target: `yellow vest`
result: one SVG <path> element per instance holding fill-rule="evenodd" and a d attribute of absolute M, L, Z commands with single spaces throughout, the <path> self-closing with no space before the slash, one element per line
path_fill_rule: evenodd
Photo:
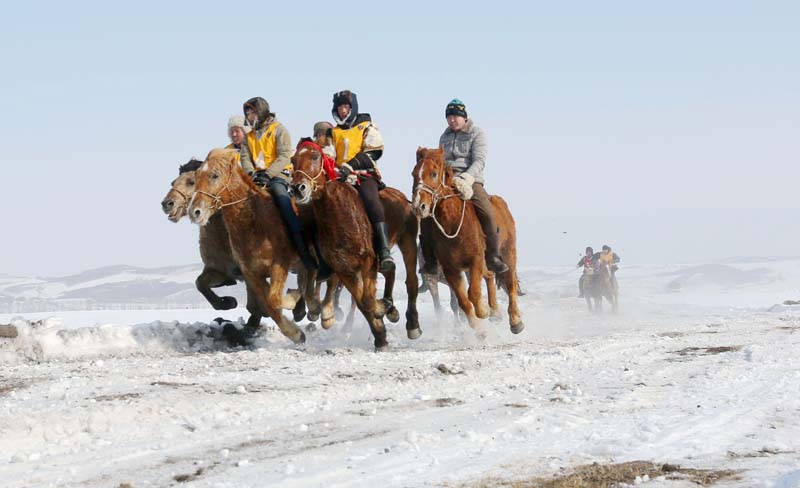
<path fill-rule="evenodd" d="M 603 264 L 613 264 L 613 252 L 610 252 L 606 254 L 605 253 L 601 253 L 600 258 L 600 262 Z"/>
<path fill-rule="evenodd" d="M 277 147 L 275 134 L 280 122 L 274 122 L 266 128 L 263 135 L 260 139 L 256 139 L 257 135 L 255 129 L 246 135 L 251 158 L 254 166 L 257 170 L 262 170 L 268 168 L 277 157 Z"/>
<path fill-rule="evenodd" d="M 237 151 L 236 153 L 235 160 L 238 164 L 240 161 L 240 156 L 239 149 L 235 148 L 233 144 L 234 143 L 232 143 L 225 147 L 225 149 L 233 149 Z"/>
<path fill-rule="evenodd" d="M 349 129 L 345 129 L 337 126 L 332 130 L 333 140 L 336 152 L 336 165 L 340 166 L 354 157 L 362 150 L 364 138 L 364 132 L 370 124 L 368 120 L 356 125 Z"/>

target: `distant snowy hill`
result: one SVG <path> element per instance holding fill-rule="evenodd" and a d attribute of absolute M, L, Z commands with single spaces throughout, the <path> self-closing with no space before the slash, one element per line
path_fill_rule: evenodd
<path fill-rule="evenodd" d="M 0 275 L 0 313 L 7 313 L 72 310 L 85 310 L 115 308 L 179 308 L 204 306 L 208 304 L 195 288 L 194 281 L 203 268 L 201 264 L 156 268 L 144 268 L 125 265 L 117 265 L 88 270 L 77 274 L 61 277 L 20 277 Z M 243 297 L 243 286 L 227 287 L 225 294 Z"/>

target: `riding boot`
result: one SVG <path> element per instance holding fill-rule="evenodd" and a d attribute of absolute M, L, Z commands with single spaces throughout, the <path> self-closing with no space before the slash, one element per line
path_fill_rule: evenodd
<path fill-rule="evenodd" d="M 316 271 L 319 267 L 317 263 L 311 255 L 305 239 L 301 232 L 291 232 L 291 238 L 300 259 L 305 268 L 310 271 Z"/>
<path fill-rule="evenodd" d="M 485 229 L 486 235 L 486 252 L 485 256 L 487 268 L 494 273 L 499 274 L 507 272 L 509 268 L 503 261 L 499 255 L 499 236 L 496 228 L 491 222 L 493 233 L 490 229 Z"/>
<path fill-rule="evenodd" d="M 421 269 L 421 273 L 431 275 L 438 274 L 438 263 L 434 253 L 432 239 L 432 219 L 425 219 L 420 222 L 420 247 L 422 252 L 423 264 Z"/>
<path fill-rule="evenodd" d="M 316 276 L 316 282 L 322 282 L 327 281 L 330 277 L 332 273 L 332 270 L 322 256 L 321 250 L 319 245 L 318 234 L 315 232 L 313 240 L 313 244 L 319 265 Z"/>
<path fill-rule="evenodd" d="M 386 222 L 376 222 L 373 225 L 375 247 L 378 255 L 379 263 L 379 271 L 383 273 L 391 271 L 395 269 L 395 264 L 391 256 L 388 235 L 388 230 Z"/>

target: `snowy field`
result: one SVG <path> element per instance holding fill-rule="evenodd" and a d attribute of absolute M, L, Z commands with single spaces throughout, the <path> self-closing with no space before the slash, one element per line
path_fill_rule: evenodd
<path fill-rule="evenodd" d="M 530 268 L 522 271 L 525 332 L 513 337 L 506 322 L 486 325 L 493 330 L 483 343 L 448 313 L 437 317 L 428 294 L 420 299 L 422 338 L 409 342 L 402 323 L 389 325 L 390 353 L 375 354 L 367 324 L 359 317 L 351 330 L 309 331 L 306 345 L 294 346 L 271 326 L 251 349 L 230 349 L 210 334 L 215 316 L 237 320 L 245 311 L 181 310 L 85 311 L 0 316 L 0 324 L 15 324 L 19 337 L 0 340 L 0 487 L 268 487 L 419 487 L 537 486 L 532 480 L 567 475 L 579 466 L 643 461 L 725 473 L 712 486 L 800 488 L 800 308 L 781 303 L 800 298 L 800 260 L 740 259 L 718 264 L 623 267 L 620 273 L 620 314 L 591 315 L 576 296 L 578 271 L 567 267 Z M 699 486 L 677 471 L 659 476 L 639 475 L 616 485 L 660 488 Z"/>

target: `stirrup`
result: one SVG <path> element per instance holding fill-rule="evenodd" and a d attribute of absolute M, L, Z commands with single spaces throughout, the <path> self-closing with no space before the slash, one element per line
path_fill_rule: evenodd
<path fill-rule="evenodd" d="M 501 274 L 507 272 L 509 269 L 506 263 L 505 263 L 497 256 L 492 256 L 486 260 L 486 264 L 488 269 L 493 272 L 497 274 Z"/>
<path fill-rule="evenodd" d="M 379 259 L 379 271 L 383 273 L 393 271 L 397 268 L 396 267 L 394 261 L 390 255 Z"/>

